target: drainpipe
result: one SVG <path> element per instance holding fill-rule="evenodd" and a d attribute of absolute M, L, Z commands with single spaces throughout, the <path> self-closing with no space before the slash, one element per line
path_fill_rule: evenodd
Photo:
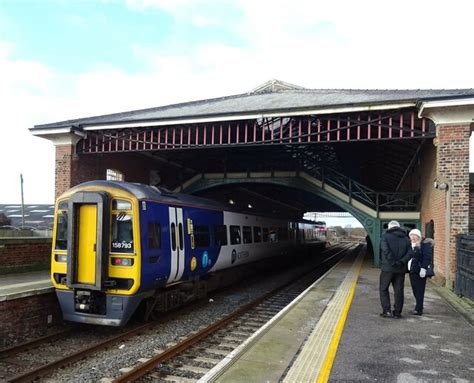
<path fill-rule="evenodd" d="M 451 186 L 449 182 L 445 182 L 447 189 L 445 189 L 446 193 L 445 221 L 445 255 L 447 255 L 445 258 L 446 282 L 446 286 L 451 290 L 453 288 L 452 281 L 453 279 L 451 274 L 450 263 L 450 259 L 451 255 L 450 250 L 451 228 Z"/>
<path fill-rule="evenodd" d="M 437 177 L 434 186 L 437 189 L 441 191 L 445 191 L 445 225 L 444 241 L 445 243 L 444 250 L 445 284 L 447 288 L 452 289 L 453 287 L 453 281 L 452 274 L 450 268 L 450 249 L 451 227 L 451 192 L 452 186 L 449 181 L 442 177 Z"/>

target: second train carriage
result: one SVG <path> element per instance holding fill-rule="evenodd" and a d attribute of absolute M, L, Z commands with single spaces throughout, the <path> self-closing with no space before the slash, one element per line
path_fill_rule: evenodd
<path fill-rule="evenodd" d="M 78 322 L 118 326 L 125 324 L 143 300 L 156 296 L 164 287 L 192 280 L 196 281 L 207 274 L 282 254 L 300 244 L 325 241 L 325 236 L 315 224 L 308 221 L 296 222 L 233 212 L 212 201 L 192 196 L 167 192 L 152 186 L 115 181 L 91 181 L 77 186 L 59 197 L 56 206 L 53 242 L 51 275 L 65 320 Z"/>

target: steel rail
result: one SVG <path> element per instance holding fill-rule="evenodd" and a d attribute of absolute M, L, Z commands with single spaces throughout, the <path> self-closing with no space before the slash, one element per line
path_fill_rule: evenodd
<path fill-rule="evenodd" d="M 156 321 L 139 326 L 136 328 L 98 343 L 90 347 L 78 351 L 61 359 L 52 362 L 32 370 L 28 371 L 23 374 L 7 379 L 7 382 L 30 382 L 55 370 L 87 357 L 89 355 L 120 341 L 143 331 L 157 325 Z"/>
<path fill-rule="evenodd" d="M 5 358 L 11 356 L 15 355 L 23 351 L 33 348 L 39 344 L 54 340 L 60 337 L 62 337 L 76 330 L 76 328 L 72 328 L 51 334 L 35 339 L 31 341 L 28 341 L 0 350 L 0 360 Z"/>
<path fill-rule="evenodd" d="M 99 342 L 90 347 L 85 348 L 71 354 L 61 359 L 54 361 L 21 374 L 7 379 L 6 382 L 29 382 L 42 377 L 51 372 L 80 360 L 84 359 L 90 355 L 118 342 L 133 336 L 139 333 L 152 328 L 163 322 L 165 320 L 169 320 L 168 316 L 161 318 L 157 321 L 152 322 L 141 325 L 133 329 L 116 336 L 109 338 L 102 342 Z M 34 341 L 10 348 L 12 350 L 17 347 L 24 346 L 24 350 L 28 348 L 28 343 L 33 344 L 39 344 L 51 337 L 55 335 L 59 336 L 63 333 L 58 333 L 38 339 Z M 186 306 L 173 312 L 173 316 L 176 316 L 193 308 L 195 306 Z M 339 253 L 336 253 L 326 260 L 324 261 L 331 259 Z M 5 352 L 4 356 L 10 349 L 6 349 L 1 352 Z"/>
<path fill-rule="evenodd" d="M 295 279 L 281 286 L 276 288 L 258 299 L 243 306 L 229 314 L 225 317 L 212 324 L 195 334 L 172 347 L 157 355 L 145 362 L 140 364 L 126 373 L 114 379 L 112 383 L 121 383 L 134 381 L 142 377 L 156 367 L 156 365 L 170 359 L 186 350 L 211 334 L 222 328 L 233 321 L 238 317 L 273 296 L 277 293 L 295 282 Z M 338 252 L 332 255 L 321 263 L 315 269 L 328 262 L 338 255 L 348 250 L 353 245 L 352 243 Z M 297 277 L 297 280 L 314 271 L 314 269 L 309 272 Z"/>

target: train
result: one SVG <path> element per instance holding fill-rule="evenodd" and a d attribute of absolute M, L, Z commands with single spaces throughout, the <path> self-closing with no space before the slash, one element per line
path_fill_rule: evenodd
<path fill-rule="evenodd" d="M 214 201 L 181 193 L 175 193 L 150 185 L 117 181 L 97 180 L 80 184 L 61 195 L 56 201 L 52 243 L 51 278 L 65 321 L 111 326 L 124 326 L 138 309 L 149 318 L 154 312 L 181 304 L 192 298 L 205 296 L 210 276 L 270 257 L 287 254 L 301 246 L 317 243 L 325 245 L 325 225 L 303 220 L 292 220 L 254 215 L 236 211 Z"/>

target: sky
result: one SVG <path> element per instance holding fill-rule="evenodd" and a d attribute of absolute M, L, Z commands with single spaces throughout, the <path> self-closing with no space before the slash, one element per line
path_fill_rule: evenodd
<path fill-rule="evenodd" d="M 243 93 L 271 79 L 277 79 L 309 88 L 413 89 L 426 88 L 474 88 L 474 60 L 472 20 L 474 5 L 473 1 L 408 1 L 276 0 L 270 1 L 240 0 L 0 0 L 0 164 L 1 174 L 0 203 L 20 203 L 20 172 L 24 178 L 25 203 L 52 203 L 54 196 L 54 146 L 50 141 L 32 136 L 28 129 L 38 124 Z"/>

